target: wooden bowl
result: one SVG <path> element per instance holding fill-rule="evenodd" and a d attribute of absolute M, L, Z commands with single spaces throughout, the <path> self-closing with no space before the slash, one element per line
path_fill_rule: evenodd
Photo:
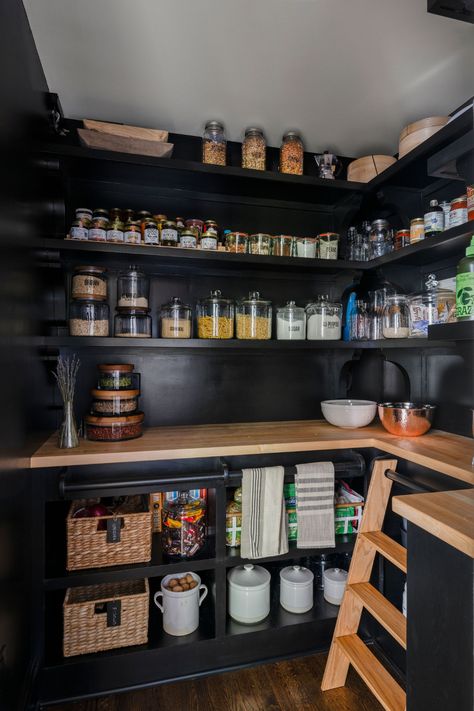
<path fill-rule="evenodd" d="M 367 183 L 368 182 L 384 171 L 387 168 L 396 162 L 396 158 L 386 155 L 378 155 L 373 155 L 365 156 L 351 162 L 348 167 L 347 172 L 347 180 Z"/>
<path fill-rule="evenodd" d="M 407 125 L 400 133 L 399 142 L 399 159 L 405 155 L 433 135 L 449 122 L 449 117 L 441 116 L 435 116 L 423 119 Z"/>

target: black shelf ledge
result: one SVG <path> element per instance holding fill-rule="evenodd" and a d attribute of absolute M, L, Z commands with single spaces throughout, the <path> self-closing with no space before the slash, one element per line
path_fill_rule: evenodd
<path fill-rule="evenodd" d="M 439 339 L 448 339 L 454 341 L 470 341 L 474 340 L 474 320 L 472 321 L 461 321 L 454 323 L 432 325 L 428 327 L 428 337 L 429 341 Z"/>
<path fill-rule="evenodd" d="M 137 349 L 172 350 L 178 352 L 185 352 L 189 350 L 205 351 L 212 350 L 246 350 L 258 352 L 289 350 L 297 351 L 384 349 L 455 348 L 455 342 L 448 340 L 432 340 L 416 338 L 410 339 L 385 339 L 373 341 L 296 341 L 274 340 L 202 339 L 195 338 L 188 339 L 140 338 L 66 336 L 45 336 L 32 339 L 32 345 L 46 349 L 81 349 L 110 348 L 126 352 Z"/>
<path fill-rule="evenodd" d="M 295 541 L 290 541 L 288 553 L 272 557 L 260 558 L 256 561 L 240 557 L 240 548 L 227 548 L 225 562 L 225 566 L 230 567 L 250 563 L 256 563 L 260 564 L 271 563 L 277 563 L 290 560 L 304 558 L 323 554 L 327 555 L 353 551 L 357 534 L 348 534 L 346 535 L 336 535 L 334 548 L 309 548 L 305 549 L 297 548 Z"/>

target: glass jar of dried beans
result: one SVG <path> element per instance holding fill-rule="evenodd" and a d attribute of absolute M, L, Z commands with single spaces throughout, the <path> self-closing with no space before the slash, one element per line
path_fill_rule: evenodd
<path fill-rule="evenodd" d="M 288 131 L 283 136 L 282 143 L 280 149 L 280 172 L 290 174 L 303 175 L 303 169 L 304 149 L 302 140 L 299 134 L 295 131 Z"/>

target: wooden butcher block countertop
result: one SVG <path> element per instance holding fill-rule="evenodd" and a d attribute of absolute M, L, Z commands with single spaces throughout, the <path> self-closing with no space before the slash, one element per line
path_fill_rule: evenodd
<path fill-rule="evenodd" d="M 471 464 L 474 453 L 474 440 L 445 432 L 433 430 L 421 437 L 403 438 L 387 433 L 379 423 L 355 430 L 340 429 L 318 419 L 298 421 L 266 422 L 146 428 L 141 438 L 117 443 L 109 443 L 81 440 L 79 447 L 69 450 L 60 450 L 57 445 L 57 433 L 48 438 L 30 458 L 30 467 L 38 468 L 198 458 L 223 456 L 361 448 L 376 448 L 388 453 L 474 485 L 474 469 Z"/>

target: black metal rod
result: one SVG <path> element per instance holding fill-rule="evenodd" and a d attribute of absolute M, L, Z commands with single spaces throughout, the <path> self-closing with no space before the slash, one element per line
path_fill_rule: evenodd
<path fill-rule="evenodd" d="M 334 462 L 334 466 L 335 474 L 343 474 L 348 477 L 353 476 L 359 476 L 365 472 L 365 462 L 362 456 L 352 461 Z M 227 471 L 226 479 L 242 479 L 242 470 Z M 284 467 L 285 478 L 296 475 L 296 465 L 288 465 Z"/>
<path fill-rule="evenodd" d="M 398 484 L 415 492 L 420 493 L 426 493 L 436 491 L 436 490 L 430 487 L 422 485 L 399 473 L 388 468 L 385 472 L 385 476 L 389 479 Z"/>
<path fill-rule="evenodd" d="M 113 489 L 123 489 L 169 485 L 175 488 L 182 485 L 180 484 L 201 483 L 201 480 L 210 481 L 224 481 L 225 476 L 223 472 L 219 473 L 197 474 L 196 475 L 183 477 L 173 477 L 149 479 L 137 479 L 117 481 L 92 481 L 80 483 L 73 483 L 69 484 L 64 479 L 60 491 L 62 496 L 79 493 L 85 491 L 99 491 Z"/>

